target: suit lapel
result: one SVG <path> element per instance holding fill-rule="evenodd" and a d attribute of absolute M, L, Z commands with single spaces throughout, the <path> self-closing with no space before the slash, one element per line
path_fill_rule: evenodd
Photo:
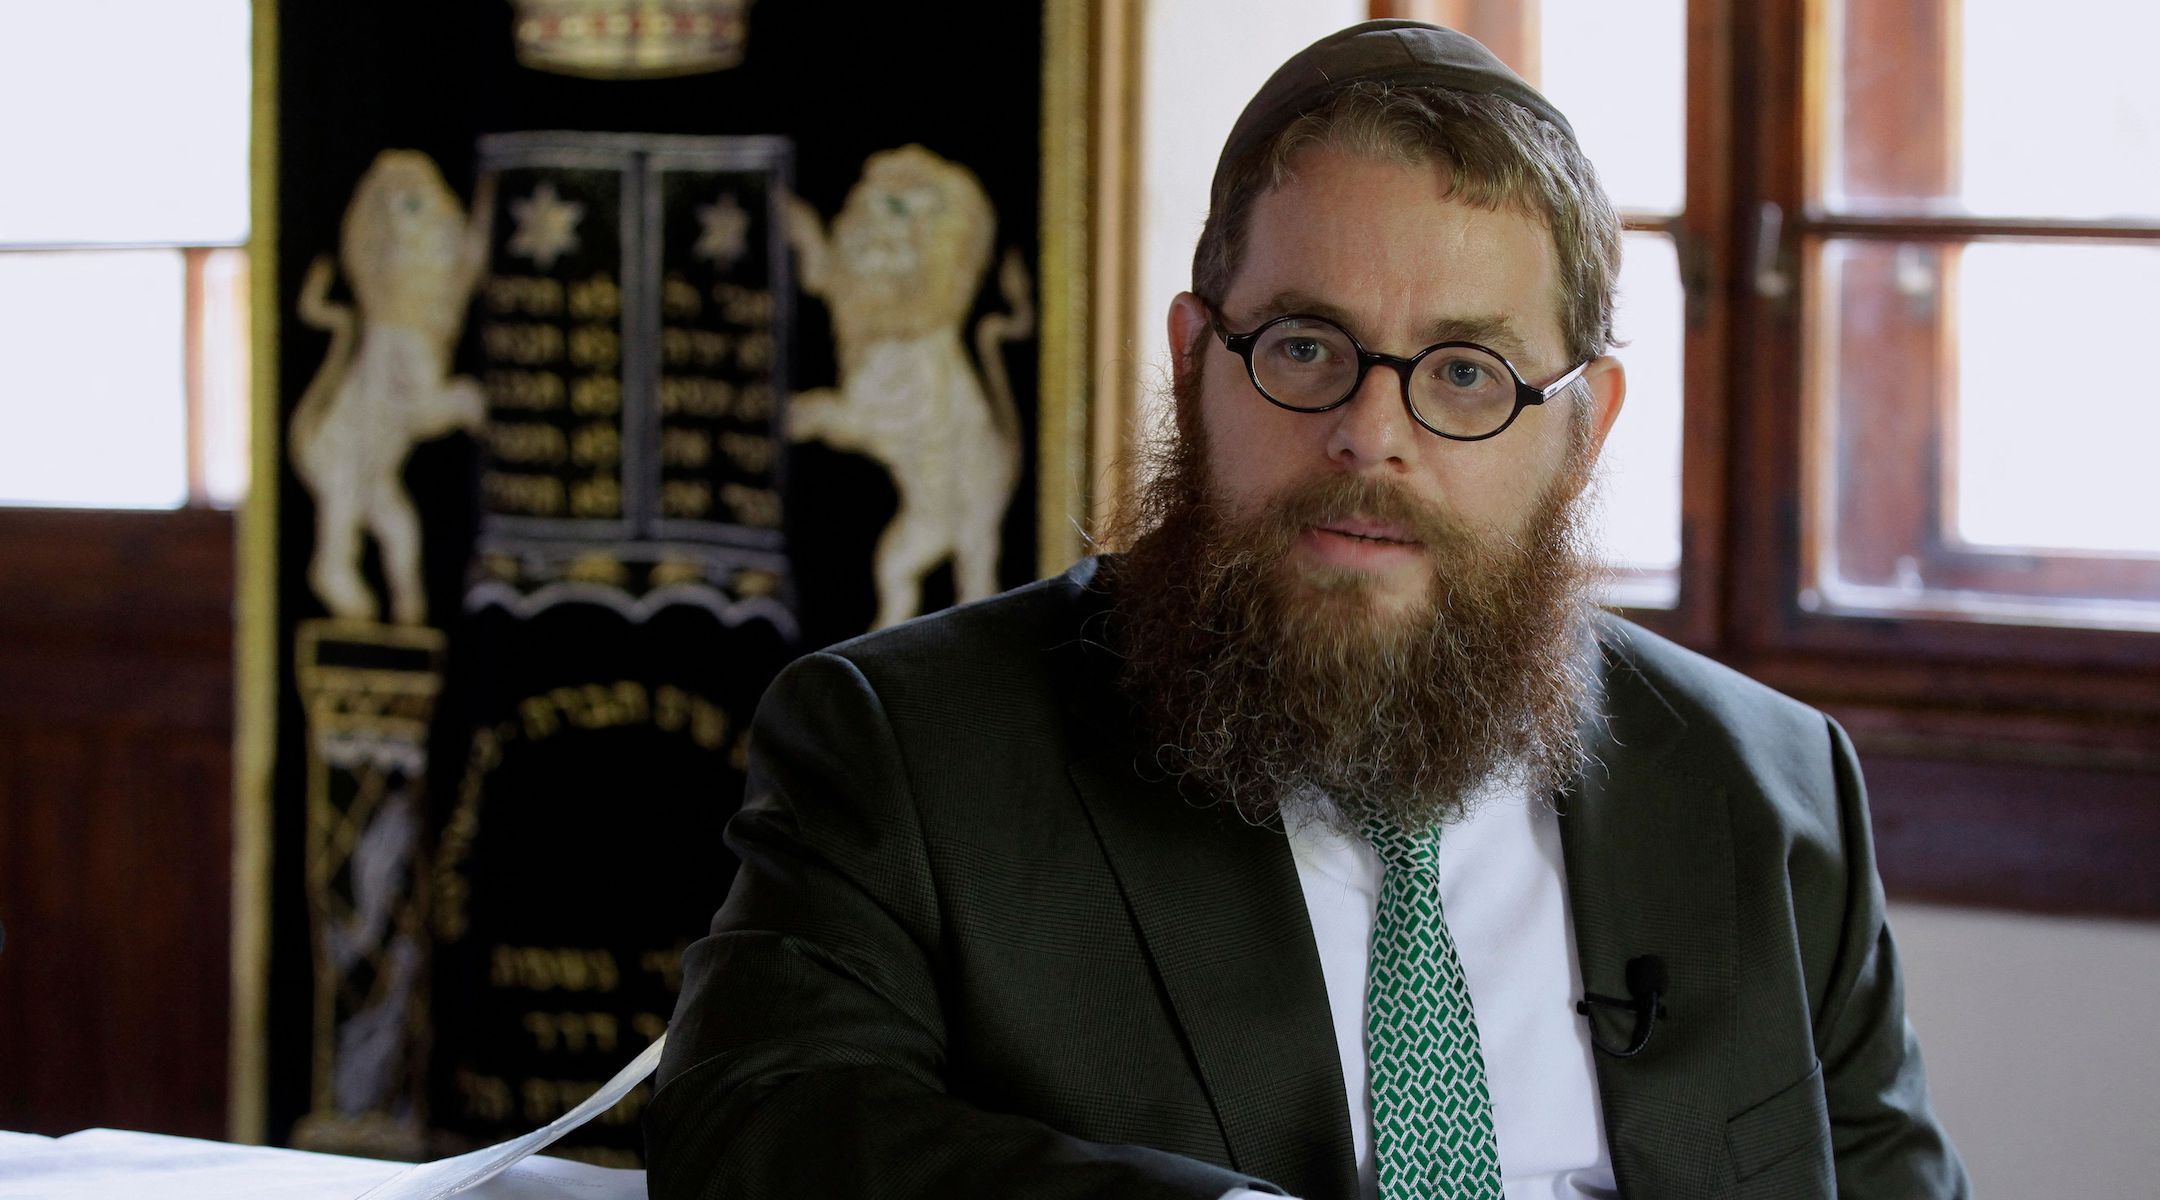
<path fill-rule="evenodd" d="M 1192 806 L 1170 782 L 1144 782 L 1122 742 L 1119 749 L 1076 760 L 1068 769 L 1121 887 L 1136 928 L 1188 1045 L 1193 1067 L 1214 1106 L 1234 1168 L 1265 1179 L 1309 1200 L 1356 1196 L 1356 1177 L 1343 1079 L 1323 980 L 1295 864 L 1283 833 L 1249 825 L 1230 811 Z"/>
<path fill-rule="evenodd" d="M 1562 838 L 1579 960 L 1585 991 L 1625 997 L 1627 961 L 1648 954 L 1662 959 L 1668 979 L 1662 1018 L 1646 1048 L 1635 1058 L 1595 1057 L 1608 1140 L 1619 1182 L 1628 1196 L 1707 1194 L 1715 1190 L 1726 1164 L 1722 1073 L 1730 1049 L 1736 935 L 1731 834 L 1723 787 L 1688 774 L 1679 756 L 1667 756 L 1685 723 L 1636 669 L 1620 642 L 1626 635 L 1609 627 L 1601 631 L 1601 687 L 1607 723 L 1591 732 L 1591 762 L 1563 799 Z M 1593 1027 L 1607 1044 L 1624 1045 L 1632 1028 L 1626 1014 L 1597 1018 Z"/>

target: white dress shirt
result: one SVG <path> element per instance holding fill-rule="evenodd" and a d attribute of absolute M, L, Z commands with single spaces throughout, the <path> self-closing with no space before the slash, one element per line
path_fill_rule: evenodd
<path fill-rule="evenodd" d="M 1573 1009 L 1582 993 L 1556 815 L 1517 789 L 1497 789 L 1483 797 L 1467 819 L 1443 829 L 1437 863 L 1445 914 L 1471 993 L 1490 1090 L 1506 1200 L 1607 1200 L 1618 1195 L 1606 1143 L 1587 1023 Z M 1382 869 L 1378 856 L 1363 838 L 1340 836 L 1315 819 L 1292 817 L 1287 828 L 1314 935 L 1334 1023 L 1361 1190 L 1366 1200 L 1377 1197 L 1365 1041 L 1365 985 Z M 1236 1188 L 1223 1200 L 1244 1200 L 1263 1194 Z"/>

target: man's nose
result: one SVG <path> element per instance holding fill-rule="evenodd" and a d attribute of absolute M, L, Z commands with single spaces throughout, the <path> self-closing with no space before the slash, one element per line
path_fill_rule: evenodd
<path fill-rule="evenodd" d="M 1397 368 L 1386 364 L 1374 364 L 1366 373 L 1353 396 L 1340 407 L 1328 414 L 1334 421 L 1328 447 L 1329 458 L 1347 469 L 1364 469 L 1374 465 L 1403 470 L 1417 429 L 1405 405 L 1402 378 Z"/>

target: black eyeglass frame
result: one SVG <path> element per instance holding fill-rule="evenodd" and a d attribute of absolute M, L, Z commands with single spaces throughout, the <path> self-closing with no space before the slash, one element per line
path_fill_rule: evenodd
<path fill-rule="evenodd" d="M 1224 326 L 1220 311 L 1206 301 L 1210 327 L 1227 349 L 1244 360 L 1251 385 L 1266 401 L 1288 411 L 1318 415 L 1340 407 L 1356 395 L 1371 367 L 1382 364 L 1398 372 L 1405 409 L 1419 426 L 1438 436 L 1459 442 L 1476 442 L 1496 437 L 1511 427 L 1524 408 L 1542 404 L 1580 378 L 1595 359 L 1589 358 L 1542 387 L 1528 383 L 1509 358 L 1479 343 L 1460 340 L 1436 343 L 1407 358 L 1367 350 L 1354 334 L 1331 319 L 1311 314 L 1294 313 L 1275 317 L 1248 332 L 1234 335 Z M 1412 377 L 1419 363 L 1435 351 L 1461 347 L 1478 351 L 1498 361 L 1508 372 L 1516 388 L 1515 407 L 1497 428 L 1480 435 L 1452 434 L 1438 428 L 1420 413 L 1410 395 Z M 1342 333 L 1354 349 L 1358 359 L 1357 372 L 1343 396 L 1328 404 L 1310 407 L 1287 403 L 1270 394 L 1258 379 L 1252 353 L 1261 335 L 1276 325 L 1291 321 L 1319 322 Z"/>

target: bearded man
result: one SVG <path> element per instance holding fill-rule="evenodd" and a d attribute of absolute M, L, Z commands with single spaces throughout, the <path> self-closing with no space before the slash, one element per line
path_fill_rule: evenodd
<path fill-rule="evenodd" d="M 1471 39 L 1426 25 L 1380 20 L 1326 38 L 1287 62 L 1251 102 L 1225 145 L 1189 291 L 1171 303 L 1175 430 L 1118 535 L 1126 549 L 1042 583 L 809 656 L 776 681 L 756 720 L 748 797 L 727 838 L 743 866 L 708 938 L 694 946 L 647 1127 L 654 1196 L 1423 1197 L 1953 1196 L 1965 1193 L 1963 1170 L 1933 1120 L 1901 993 L 1851 747 L 1828 719 L 1592 608 L 1582 500 L 1625 390 L 1610 333 L 1619 223 L 1563 116 Z"/>

